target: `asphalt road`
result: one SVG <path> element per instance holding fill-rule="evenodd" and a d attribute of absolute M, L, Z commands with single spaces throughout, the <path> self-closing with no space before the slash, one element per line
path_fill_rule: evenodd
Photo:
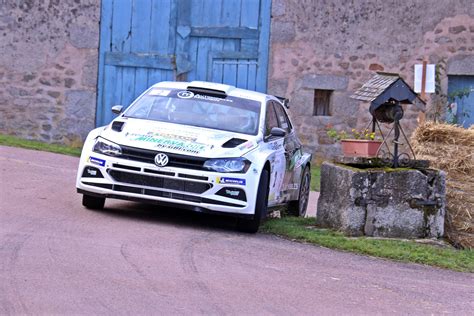
<path fill-rule="evenodd" d="M 78 158 L 0 146 L 0 314 L 196 314 L 217 315 L 234 314 L 247 315 L 372 314 L 474 314 L 474 276 L 420 265 L 398 263 L 340 252 L 310 245 L 295 243 L 264 234 L 248 235 L 234 231 L 234 221 L 218 217 L 119 201 L 107 201 L 105 210 L 100 212 L 86 210 L 81 206 L 80 195 L 75 192 L 74 182 Z"/>

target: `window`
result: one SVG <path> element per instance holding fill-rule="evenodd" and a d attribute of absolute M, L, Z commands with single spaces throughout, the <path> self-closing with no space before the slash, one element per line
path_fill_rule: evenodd
<path fill-rule="evenodd" d="M 276 112 L 279 125 L 279 127 L 283 129 L 288 133 L 291 131 L 291 126 L 289 122 L 289 120 L 284 110 L 280 104 L 274 104 L 274 105 Z"/>
<path fill-rule="evenodd" d="M 330 110 L 330 101 L 333 90 L 320 90 L 316 89 L 314 95 L 314 104 L 313 115 L 316 116 L 329 116 L 331 115 Z"/>
<path fill-rule="evenodd" d="M 265 134 L 266 136 L 270 135 L 271 129 L 274 127 L 278 127 L 278 123 L 276 115 L 273 104 L 272 102 L 268 102 L 267 105 L 266 111 L 265 128 Z"/>

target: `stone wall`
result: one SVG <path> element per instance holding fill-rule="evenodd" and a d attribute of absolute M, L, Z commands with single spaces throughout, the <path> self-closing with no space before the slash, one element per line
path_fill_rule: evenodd
<path fill-rule="evenodd" d="M 366 127 L 370 117 L 367 104 L 349 98 L 350 94 L 364 83 L 377 71 L 400 73 L 406 82 L 413 86 L 414 64 L 420 64 L 425 56 L 429 63 L 438 63 L 442 95 L 447 93 L 447 74 L 474 74 L 474 2 L 470 0 L 438 0 L 390 1 L 363 0 L 359 1 L 331 0 L 312 1 L 273 0 L 272 11 L 269 93 L 290 97 L 290 111 L 304 143 L 319 159 L 340 154 L 340 147 L 327 137 L 325 128 L 329 124 L 340 130 Z M 444 106 L 443 99 L 430 94 L 426 109 L 408 106 L 402 123 L 410 135 L 416 126 L 420 110 L 425 110 L 428 118 L 443 114 Z M 330 102 L 331 116 L 313 116 L 314 89 L 325 89 L 334 90 Z"/>
<path fill-rule="evenodd" d="M 52 0 L 42 1 L 26 0 L 10 1 L 0 0 L 0 133 L 16 135 L 23 138 L 76 145 L 80 145 L 87 134 L 94 126 L 96 102 L 99 28 L 100 10 L 100 2 L 95 0 Z"/>

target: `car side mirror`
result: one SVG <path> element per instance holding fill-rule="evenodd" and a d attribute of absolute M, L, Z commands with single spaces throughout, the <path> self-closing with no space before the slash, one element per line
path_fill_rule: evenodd
<path fill-rule="evenodd" d="M 121 105 L 116 105 L 112 107 L 111 110 L 113 113 L 118 115 L 122 113 L 123 109 L 123 106 Z"/>
<path fill-rule="evenodd" d="M 284 137 L 286 135 L 286 131 L 284 129 L 277 127 L 273 127 L 270 132 L 270 135 L 276 137 Z"/>

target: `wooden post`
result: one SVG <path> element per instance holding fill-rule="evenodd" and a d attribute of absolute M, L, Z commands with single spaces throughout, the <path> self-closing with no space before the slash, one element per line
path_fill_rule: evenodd
<path fill-rule="evenodd" d="M 422 69 L 422 75 L 421 90 L 421 94 L 420 98 L 425 102 L 427 102 L 426 94 L 425 90 L 426 91 L 427 63 L 427 59 L 425 58 L 423 58 Z M 425 123 L 426 117 L 425 112 L 420 112 L 417 120 L 419 125 L 421 125 Z"/>
<path fill-rule="evenodd" d="M 426 79 L 427 65 L 427 61 L 424 57 L 422 67 L 422 74 L 421 91 L 421 98 L 424 100 L 422 101 L 426 101 Z"/>

